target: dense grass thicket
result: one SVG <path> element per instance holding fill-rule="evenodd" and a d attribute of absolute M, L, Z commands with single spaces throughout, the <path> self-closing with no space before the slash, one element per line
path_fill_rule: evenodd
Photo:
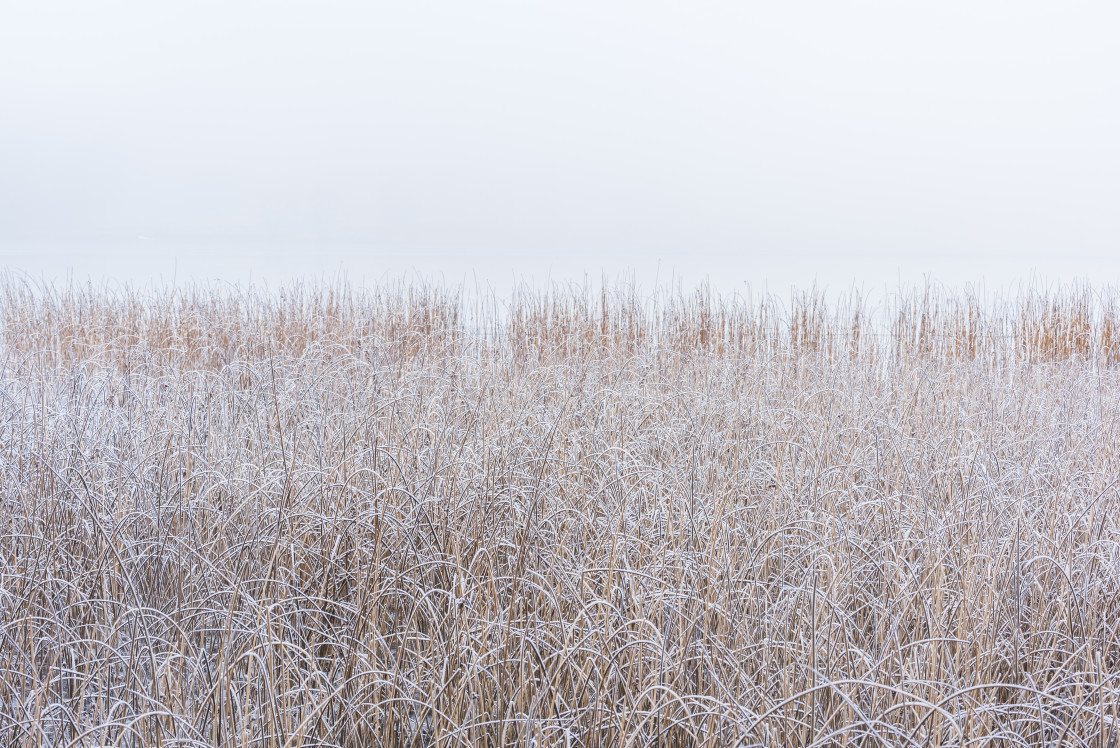
<path fill-rule="evenodd" d="M 0 286 L 0 744 L 16 746 L 737 746 L 1116 745 L 1120 729 L 1120 335 L 1115 294 L 1086 287 L 1028 290 L 1001 299 L 927 289 L 898 294 L 870 308 L 856 296 L 720 297 L 708 291 L 641 294 L 633 289 L 521 291 L 506 301 L 432 286 L 291 286 L 272 292 L 211 287 L 150 291 L 33 287 L 11 279 Z"/>

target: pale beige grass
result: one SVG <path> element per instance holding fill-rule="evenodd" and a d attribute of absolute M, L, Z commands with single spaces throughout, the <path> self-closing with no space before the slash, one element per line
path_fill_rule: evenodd
<path fill-rule="evenodd" d="M 707 291 L 643 296 L 632 289 L 523 291 L 509 304 L 434 287 L 288 287 L 281 293 L 194 288 L 152 293 L 27 286 L 9 278 L 0 297 L 0 741 L 8 745 L 434 746 L 534 744 L 540 746 L 1111 745 L 1120 725 L 1120 528 L 1118 508 L 1120 392 L 1114 295 L 1072 287 L 991 301 L 921 289 L 869 310 L 857 297 L 721 298 Z"/>

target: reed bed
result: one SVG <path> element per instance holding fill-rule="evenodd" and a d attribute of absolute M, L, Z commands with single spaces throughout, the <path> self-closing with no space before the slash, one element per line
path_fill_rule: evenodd
<path fill-rule="evenodd" d="M 1119 338 L 1115 293 L 1084 286 L 1025 290 L 1000 299 L 928 288 L 901 292 L 870 308 L 858 295 L 721 296 L 706 289 L 643 294 L 632 287 L 521 289 L 508 300 L 429 285 L 287 286 L 276 291 L 207 287 L 149 290 L 35 286 L 9 277 L 0 287 L 0 741 L 11 746 L 988 746 L 1116 746 L 1120 732 Z"/>

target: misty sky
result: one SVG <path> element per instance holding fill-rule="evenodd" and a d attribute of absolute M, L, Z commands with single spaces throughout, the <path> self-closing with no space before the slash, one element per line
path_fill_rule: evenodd
<path fill-rule="evenodd" d="M 185 2 L 0 0 L 0 264 L 39 273 L 95 272 L 128 278 L 173 267 L 188 275 L 299 274 L 340 268 L 369 275 L 413 265 L 433 269 L 572 273 L 658 265 L 731 282 L 766 278 L 810 282 L 816 266 L 832 281 L 871 272 L 999 278 L 1030 269 L 1120 281 L 1120 4 L 1112 2 L 905 2 L 583 2 L 404 1 L 400 2 Z"/>

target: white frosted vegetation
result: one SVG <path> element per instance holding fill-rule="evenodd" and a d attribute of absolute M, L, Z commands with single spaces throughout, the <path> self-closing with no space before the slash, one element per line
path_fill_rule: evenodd
<path fill-rule="evenodd" d="M 901 298 L 872 327 L 856 301 L 830 306 L 813 296 L 782 305 L 677 295 L 649 305 L 633 294 L 527 293 L 503 312 L 436 289 L 288 289 L 283 298 L 204 289 L 156 294 L 33 290 L 7 284 L 0 420 L 0 737 L 10 745 L 714 745 L 1103 745 L 1117 739 L 1120 678 L 1119 372 L 1111 339 L 1111 299 L 1076 289 L 982 306 L 966 297 Z"/>

